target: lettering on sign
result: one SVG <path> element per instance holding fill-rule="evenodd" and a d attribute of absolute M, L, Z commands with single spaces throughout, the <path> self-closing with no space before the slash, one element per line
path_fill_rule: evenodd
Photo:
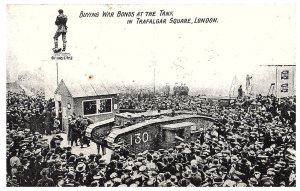
<path fill-rule="evenodd" d="M 136 144 L 140 144 L 141 142 L 145 143 L 148 142 L 149 138 L 149 136 L 147 132 L 143 132 L 145 133 L 140 134 L 142 133 L 138 133 L 131 135 L 130 136 L 130 143 L 131 145 Z"/>
<path fill-rule="evenodd" d="M 284 80 L 289 79 L 289 71 L 287 70 L 285 70 L 281 72 L 281 79 Z"/>
<path fill-rule="evenodd" d="M 282 84 L 281 87 L 281 92 L 288 92 L 288 84 L 286 83 L 284 84 Z"/>
<path fill-rule="evenodd" d="M 70 53 L 61 52 L 59 53 L 54 53 L 54 55 L 50 58 L 53 60 L 73 60 L 73 58 Z"/>

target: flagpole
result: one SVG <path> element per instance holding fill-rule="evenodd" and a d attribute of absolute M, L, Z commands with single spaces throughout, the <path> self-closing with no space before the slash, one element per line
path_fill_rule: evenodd
<path fill-rule="evenodd" d="M 59 84 L 58 79 L 58 61 L 56 59 L 56 64 L 57 76 L 57 85 L 58 87 L 58 82 Z"/>
<path fill-rule="evenodd" d="M 155 79 L 155 71 L 156 73 L 155 68 L 155 64 L 154 67 L 154 97 L 155 95 L 155 90 L 156 92 L 155 87 L 155 82 L 156 84 Z"/>

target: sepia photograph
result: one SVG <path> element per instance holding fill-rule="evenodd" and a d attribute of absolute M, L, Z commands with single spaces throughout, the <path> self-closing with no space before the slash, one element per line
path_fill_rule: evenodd
<path fill-rule="evenodd" d="M 6 42 L 4 46 L 6 79 L 5 100 L 1 101 L 5 107 L 5 140 L 6 166 L 2 163 L 5 173 L 6 187 L 296 187 L 296 5 L 291 3 L 247 4 L 220 4 L 215 3 L 181 4 L 49 4 L 45 3 L 35 4 L 12 3 L 5 5 Z"/>

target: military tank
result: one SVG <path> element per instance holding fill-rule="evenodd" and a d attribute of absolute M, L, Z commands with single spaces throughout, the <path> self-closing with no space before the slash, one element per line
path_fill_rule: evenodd
<path fill-rule="evenodd" d="M 92 124 L 87 129 L 87 137 L 98 144 L 103 144 L 107 147 L 113 149 L 117 145 L 121 144 L 127 148 L 129 152 L 136 153 L 142 152 L 146 150 L 151 150 L 166 149 L 175 146 L 181 142 L 188 142 L 196 140 L 199 136 L 201 132 L 206 130 L 206 128 L 210 128 L 217 120 L 211 117 L 186 111 L 162 110 L 151 111 L 140 113 L 124 113 L 116 114 L 114 118 Z"/>

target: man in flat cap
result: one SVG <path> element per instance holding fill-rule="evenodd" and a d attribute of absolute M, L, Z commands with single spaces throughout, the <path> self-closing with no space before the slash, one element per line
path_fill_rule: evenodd
<path fill-rule="evenodd" d="M 37 185 L 39 187 L 53 187 L 55 186 L 54 183 L 53 179 L 48 177 L 49 171 L 47 168 L 44 168 L 40 173 L 42 177 L 38 182 Z"/>

